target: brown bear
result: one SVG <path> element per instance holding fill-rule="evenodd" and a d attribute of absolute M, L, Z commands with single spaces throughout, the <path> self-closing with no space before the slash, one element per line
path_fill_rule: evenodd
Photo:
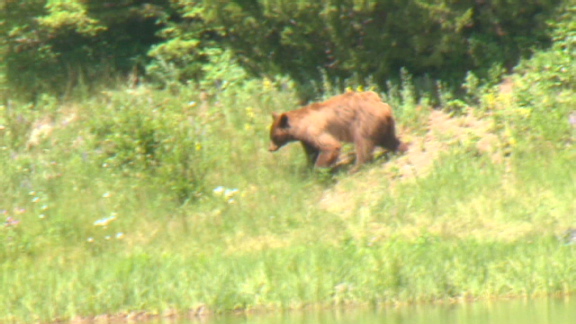
<path fill-rule="evenodd" d="M 337 160 L 342 146 L 341 142 L 349 142 L 354 143 L 356 154 L 356 168 L 372 159 L 374 146 L 379 146 L 391 151 L 405 152 L 408 146 L 397 138 L 395 130 L 395 123 L 391 107 L 382 101 L 379 95 L 372 91 L 362 92 L 350 92 L 335 96 L 324 102 L 311 104 L 302 108 L 282 113 L 272 113 L 273 121 L 270 131 L 271 144 L 268 151 L 274 152 L 286 144 L 293 141 L 301 141 L 308 159 L 309 164 L 318 167 L 332 167 Z"/>

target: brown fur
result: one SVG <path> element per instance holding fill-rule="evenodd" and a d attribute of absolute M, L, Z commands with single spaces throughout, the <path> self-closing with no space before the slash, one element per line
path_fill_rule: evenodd
<path fill-rule="evenodd" d="M 309 163 L 318 167 L 331 167 L 337 160 L 342 146 L 341 142 L 354 142 L 356 154 L 356 165 L 358 166 L 371 160 L 374 147 L 379 146 L 392 151 L 407 151 L 407 146 L 396 137 L 395 124 L 391 107 L 382 101 L 377 93 L 369 91 L 367 92 L 349 92 L 331 98 L 324 102 L 312 104 L 299 109 L 282 113 L 273 113 L 273 121 L 270 132 L 271 142 L 269 149 L 272 153 L 291 141 L 300 141 L 304 147 Z"/>

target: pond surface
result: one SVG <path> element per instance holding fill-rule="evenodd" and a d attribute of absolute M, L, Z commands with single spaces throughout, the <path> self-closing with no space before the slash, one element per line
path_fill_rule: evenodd
<path fill-rule="evenodd" d="M 550 299 L 515 301 L 502 301 L 466 303 L 447 305 L 408 306 L 396 308 L 392 307 L 373 310 L 357 310 L 285 312 L 277 314 L 265 314 L 237 316 L 225 316 L 206 319 L 198 321 L 183 321 L 175 324 L 196 324 L 200 322 L 204 324 L 572 324 L 576 323 L 576 298 L 565 298 L 561 299 Z"/>

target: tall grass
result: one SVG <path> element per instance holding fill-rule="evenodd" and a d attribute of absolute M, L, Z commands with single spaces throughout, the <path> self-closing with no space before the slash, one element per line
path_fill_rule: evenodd
<path fill-rule="evenodd" d="M 548 117 L 543 109 L 531 109 L 522 101 L 488 90 L 477 98 L 483 118 L 495 119 L 501 144 L 498 149 L 507 149 L 505 162 L 497 162 L 465 143 L 454 142 L 426 176 L 405 180 L 390 177 L 380 160 L 354 175 L 307 171 L 300 146 L 293 144 L 272 155 L 266 150 L 270 112 L 295 108 L 298 100 L 288 80 L 251 80 L 240 77 L 222 86 L 219 71 L 200 88 L 186 86 L 163 90 L 120 88 L 89 97 L 63 101 L 47 96 L 33 105 L 11 102 L 0 111 L 0 164 L 0 181 L 4 189 L 0 201 L 4 224 L 0 229 L 0 322 L 52 321 L 77 317 L 145 311 L 156 315 L 205 307 L 215 311 L 260 308 L 296 308 L 319 305 L 402 303 L 452 299 L 570 293 L 576 288 L 576 249 L 562 237 L 574 224 L 576 185 L 572 128 L 567 123 L 568 105 Z M 427 102 L 417 99 L 407 74 L 400 85 L 384 95 L 395 105 L 399 125 L 419 134 L 426 132 Z M 543 124 L 536 136 L 521 136 L 527 126 L 550 120 L 566 124 L 553 132 L 553 126 Z M 327 193 L 336 193 L 337 200 L 326 200 Z M 400 162 L 395 156 L 385 163 L 392 165 Z"/>

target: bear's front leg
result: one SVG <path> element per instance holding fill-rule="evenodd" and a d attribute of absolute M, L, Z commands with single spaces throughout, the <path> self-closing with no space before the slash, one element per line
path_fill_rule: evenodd
<path fill-rule="evenodd" d="M 321 151 L 310 144 L 306 142 L 302 141 L 301 143 L 304 149 L 309 167 L 313 167 L 315 164 L 318 158 L 320 152 Z"/>
<path fill-rule="evenodd" d="M 331 167 L 338 158 L 338 156 L 340 153 L 339 149 L 338 151 L 322 151 L 318 157 L 318 160 L 316 160 L 316 167 L 319 168 L 326 168 Z"/>
<path fill-rule="evenodd" d="M 318 167 L 330 167 L 335 163 L 338 158 L 340 151 L 339 147 L 338 149 L 335 149 L 327 151 L 321 151 L 316 162 L 315 166 Z"/>

